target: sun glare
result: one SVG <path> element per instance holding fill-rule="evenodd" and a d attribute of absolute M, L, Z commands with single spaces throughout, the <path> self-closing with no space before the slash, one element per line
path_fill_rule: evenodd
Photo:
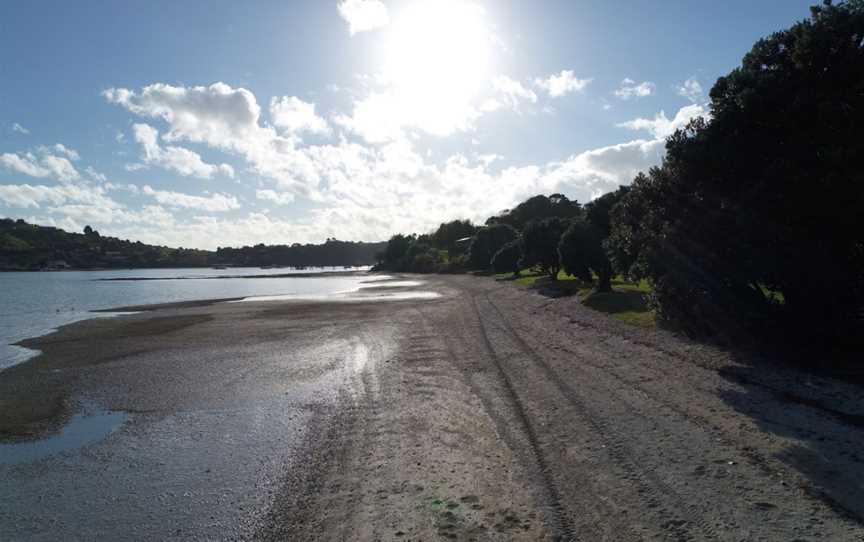
<path fill-rule="evenodd" d="M 418 124 L 445 129 L 459 118 L 464 118 L 471 101 L 482 89 L 490 77 L 491 40 L 483 9 L 475 4 L 454 0 L 426 0 L 406 6 L 394 19 L 387 49 L 384 76 L 393 87 L 399 106 L 410 109 Z"/>

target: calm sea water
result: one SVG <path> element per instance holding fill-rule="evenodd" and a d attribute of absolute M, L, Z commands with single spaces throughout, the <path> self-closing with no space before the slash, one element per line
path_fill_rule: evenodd
<path fill-rule="evenodd" d="M 232 268 L 225 270 L 203 269 L 173 269 L 0 273 L 0 369 L 19 363 L 33 356 L 36 352 L 10 344 L 24 339 L 43 335 L 60 326 L 83 319 L 111 315 L 89 311 L 125 306 L 208 299 L 258 296 L 317 297 L 355 290 L 371 277 L 335 275 L 319 268 L 313 277 L 268 277 L 268 275 L 286 275 L 293 271 L 284 269 Z M 136 281 L 106 281 L 101 279 L 135 277 L 169 279 Z M 255 276 L 260 278 L 230 278 L 238 276 Z M 296 273 L 311 273 L 307 270 Z"/>

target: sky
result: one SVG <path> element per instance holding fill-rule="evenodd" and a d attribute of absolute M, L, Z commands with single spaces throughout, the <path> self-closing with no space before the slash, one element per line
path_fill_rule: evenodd
<path fill-rule="evenodd" d="M 8 0 L 0 3 L 0 215 L 79 232 L 88 224 L 104 234 L 150 243 L 212 249 L 218 246 L 320 242 L 328 238 L 357 241 L 383 241 L 396 232 L 430 232 L 441 222 L 459 218 L 481 221 L 537 193 L 562 193 L 583 203 L 615 188 L 662 160 L 665 137 L 697 116 L 709 116 L 708 93 L 716 79 L 734 69 L 755 41 L 807 17 L 813 0 L 652 0 L 465 0 L 153 1 L 147 2 Z"/>

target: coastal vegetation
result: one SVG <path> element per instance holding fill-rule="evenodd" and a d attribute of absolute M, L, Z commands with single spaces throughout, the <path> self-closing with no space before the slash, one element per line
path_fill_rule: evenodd
<path fill-rule="evenodd" d="M 523 282 L 544 274 L 551 283 L 563 276 L 577 279 L 584 304 L 608 307 L 609 299 L 587 295 L 586 286 L 596 295 L 635 290 L 656 320 L 694 336 L 726 341 L 751 340 L 758 344 L 781 344 L 847 350 L 860 346 L 864 305 L 864 150 L 864 2 L 857 0 L 834 5 L 829 2 L 811 9 L 811 17 L 756 43 L 737 69 L 718 79 L 710 93 L 710 117 L 695 119 L 668 138 L 662 164 L 636 176 L 631 185 L 582 205 L 559 194 L 538 195 L 490 219 L 472 235 L 466 257 L 456 260 L 462 270 L 523 274 Z M 454 261 L 445 247 L 433 243 L 420 252 L 411 248 L 429 236 L 400 236 L 398 271 L 454 270 Z M 382 260 L 381 268 L 390 268 L 391 260 Z"/>
<path fill-rule="evenodd" d="M 102 235 L 88 225 L 82 233 L 70 233 L 58 228 L 30 224 L 22 220 L 0 219 L 0 270 L 82 269 L 113 268 L 203 267 L 217 265 L 246 266 L 283 266 L 290 267 L 353 266 L 368 265 L 375 262 L 375 255 L 384 247 L 384 243 L 348 242 L 330 239 L 321 244 L 259 245 L 236 248 L 219 248 L 215 251 L 157 246 Z"/>

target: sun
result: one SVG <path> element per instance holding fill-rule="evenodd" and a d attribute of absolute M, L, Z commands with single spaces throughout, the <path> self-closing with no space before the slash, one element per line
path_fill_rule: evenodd
<path fill-rule="evenodd" d="M 483 89 L 490 79 L 492 39 L 483 8 L 471 2 L 454 0 L 421 0 L 408 5 L 394 17 L 385 54 L 384 77 L 392 86 L 398 106 L 409 109 L 419 125 L 436 126 L 446 129 L 448 124 L 464 118 L 469 112 L 471 102 Z"/>

